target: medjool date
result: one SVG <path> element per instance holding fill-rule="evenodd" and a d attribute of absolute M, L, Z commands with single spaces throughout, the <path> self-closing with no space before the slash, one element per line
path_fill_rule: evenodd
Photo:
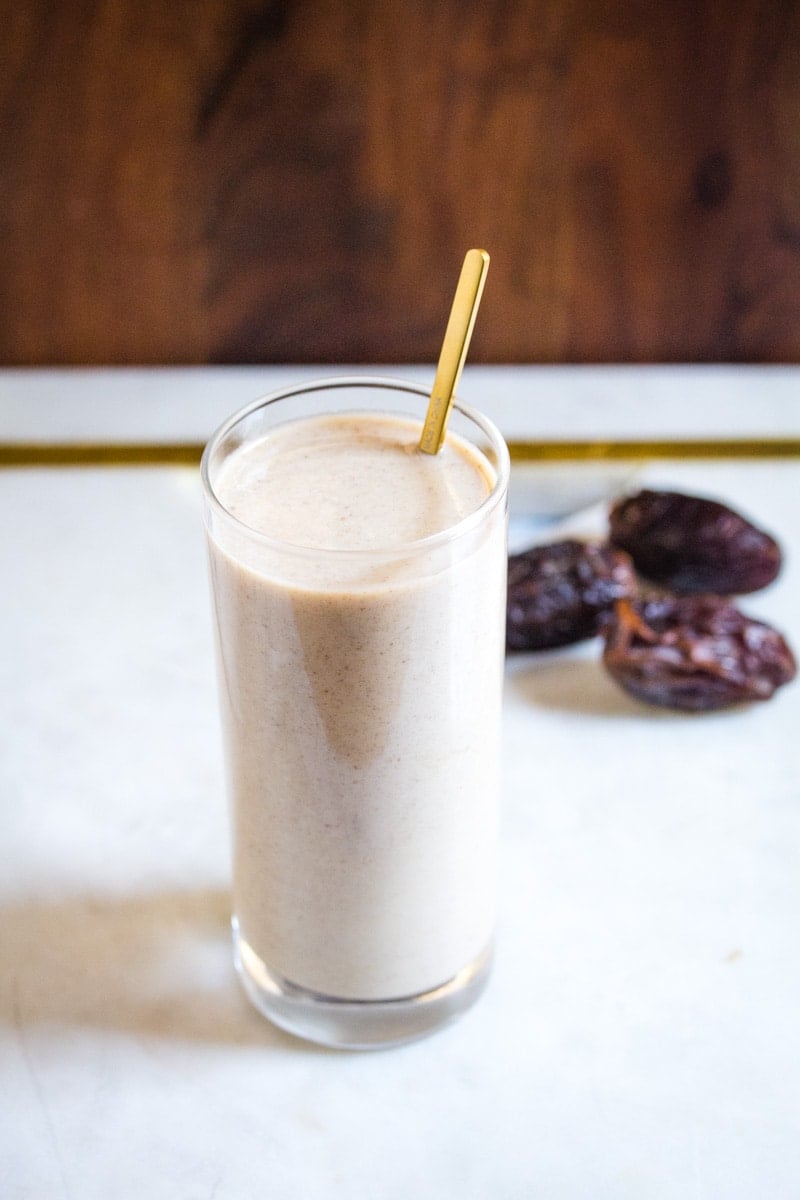
<path fill-rule="evenodd" d="M 725 595 L 749 593 L 764 587 L 777 576 L 781 565 L 781 551 L 775 539 L 749 522 L 745 517 L 718 501 L 672 491 L 644 490 L 621 500 L 612 507 L 609 518 L 611 542 L 631 555 L 636 569 L 647 578 L 680 593 L 712 592 Z"/>
<path fill-rule="evenodd" d="M 722 597 L 711 595 L 665 596 L 638 600 L 624 599 L 616 603 L 612 618 L 603 630 L 605 641 L 603 663 L 617 683 L 630 693 L 649 704 L 692 711 L 720 709 L 741 702 L 769 699 L 777 688 L 793 679 L 797 668 L 791 651 L 781 634 L 768 625 L 748 617 Z"/>
<path fill-rule="evenodd" d="M 508 574 L 507 645 L 510 650 L 541 650 L 562 646 L 594 636 L 617 598 L 635 594 L 636 580 L 628 555 L 612 546 L 573 539 L 534 547 L 522 553 L 510 556 Z"/>

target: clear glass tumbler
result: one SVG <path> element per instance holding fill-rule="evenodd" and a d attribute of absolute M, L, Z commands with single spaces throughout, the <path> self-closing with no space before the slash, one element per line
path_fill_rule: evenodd
<path fill-rule="evenodd" d="M 257 400 L 227 420 L 205 448 L 201 469 L 217 646 L 218 671 L 233 838 L 233 929 L 235 962 L 246 992 L 256 1007 L 279 1027 L 326 1046 L 374 1048 L 421 1037 L 464 1011 L 477 999 L 488 977 L 494 932 L 496 852 L 500 781 L 500 729 L 505 623 L 508 451 L 492 422 L 456 401 L 448 423 L 448 438 L 479 462 L 487 480 L 484 499 L 453 524 L 402 544 L 383 545 L 379 532 L 367 548 L 341 550 L 314 546 L 314 488 L 310 483 L 310 529 L 294 544 L 248 526 L 231 512 L 221 480 L 233 457 L 257 443 L 268 454 L 281 454 L 278 432 L 325 415 L 379 414 L 421 430 L 427 403 L 426 389 L 392 378 L 342 377 L 297 385 Z"/>

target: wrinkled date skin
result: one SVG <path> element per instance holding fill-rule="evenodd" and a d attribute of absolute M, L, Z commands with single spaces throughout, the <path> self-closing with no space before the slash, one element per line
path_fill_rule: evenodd
<path fill-rule="evenodd" d="M 509 558 L 507 618 L 507 645 L 510 650 L 541 650 L 559 647 L 597 635 L 615 600 L 636 593 L 636 578 L 628 555 L 610 546 L 572 539 L 535 547 Z"/>
<path fill-rule="evenodd" d="M 678 593 L 714 592 L 725 595 L 750 593 L 768 585 L 777 575 L 781 566 L 781 550 L 773 537 L 757 528 L 734 510 L 717 501 L 670 491 L 645 490 L 615 503 L 610 512 L 610 541 L 630 554 L 637 570 L 647 578 Z"/>
<path fill-rule="evenodd" d="M 743 615 L 731 602 L 715 595 L 695 595 L 620 601 L 616 604 L 612 620 L 605 626 L 603 663 L 621 688 L 649 704 L 690 711 L 705 711 L 729 707 L 737 703 L 769 699 L 777 688 L 793 679 L 796 673 L 796 662 L 783 636 L 772 627 Z"/>

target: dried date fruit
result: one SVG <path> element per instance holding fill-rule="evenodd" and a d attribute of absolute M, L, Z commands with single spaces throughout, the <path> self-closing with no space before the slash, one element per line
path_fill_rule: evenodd
<path fill-rule="evenodd" d="M 636 580 L 629 557 L 623 552 L 607 545 L 572 539 L 539 546 L 509 557 L 507 619 L 507 645 L 510 650 L 541 650 L 567 645 L 596 635 L 616 599 L 636 593 Z"/>
<path fill-rule="evenodd" d="M 764 587 L 776 577 L 781 567 L 781 550 L 774 538 L 756 527 L 740 514 L 718 501 L 672 491 L 643 490 L 616 503 L 609 515 L 611 543 L 631 554 L 636 569 L 645 577 L 680 593 L 713 592 L 725 595 L 749 593 Z"/>
<path fill-rule="evenodd" d="M 665 596 L 638 600 L 624 599 L 615 605 L 613 616 L 604 629 L 604 665 L 623 689 L 649 704 L 690 711 L 721 709 L 740 702 L 769 699 L 777 688 L 793 679 L 796 673 L 795 658 L 781 634 L 767 624 L 749 618 L 723 597 L 711 595 Z"/>

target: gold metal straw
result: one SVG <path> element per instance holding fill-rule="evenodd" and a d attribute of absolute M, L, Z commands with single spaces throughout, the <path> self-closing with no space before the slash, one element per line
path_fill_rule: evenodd
<path fill-rule="evenodd" d="M 433 455 L 438 453 L 444 440 L 447 420 L 468 350 L 483 290 L 490 259 L 486 250 L 470 249 L 465 257 L 454 298 L 445 334 L 419 446 L 420 451 Z"/>

